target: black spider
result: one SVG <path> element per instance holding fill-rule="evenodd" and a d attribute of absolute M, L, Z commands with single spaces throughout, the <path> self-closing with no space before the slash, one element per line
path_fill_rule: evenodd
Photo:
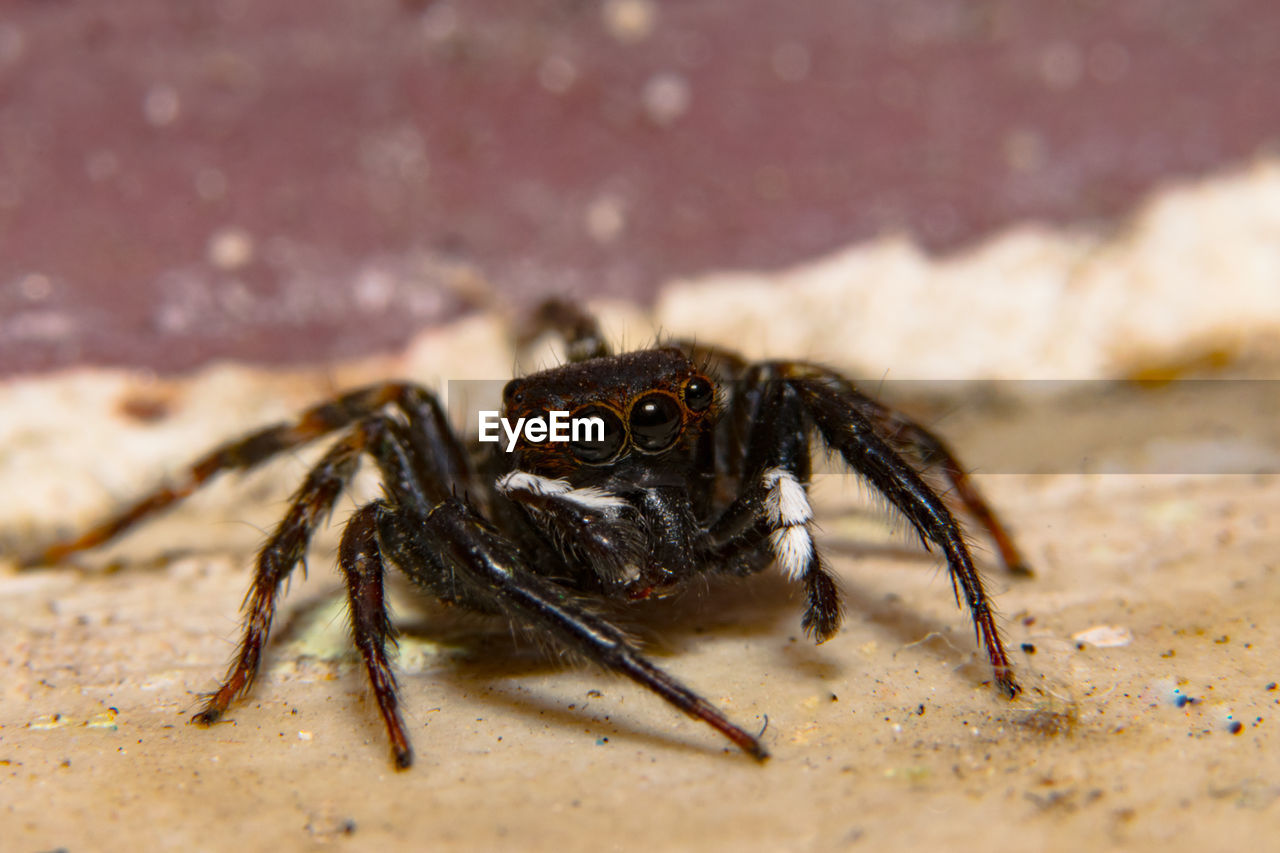
<path fill-rule="evenodd" d="M 767 757 L 759 740 L 651 662 L 591 604 L 595 599 L 634 600 L 663 596 L 704 573 L 751 574 L 774 564 L 806 591 L 803 629 L 819 643 L 837 633 L 843 615 L 837 586 L 814 545 L 807 487 L 811 472 L 810 441 L 815 434 L 907 518 L 924 543 L 943 551 L 958 600 L 962 594 L 993 669 L 995 685 L 1012 698 L 1019 690 L 962 529 L 922 472 L 941 471 L 960 501 L 992 535 L 1007 568 L 1025 572 L 1025 565 L 1011 539 L 943 442 L 922 427 L 862 394 L 845 377 L 817 365 L 789 361 L 749 362 L 723 351 L 685 343 L 611 356 L 593 319 L 565 302 L 545 305 L 535 325 L 560 331 L 568 343 L 569 363 L 507 383 L 503 414 L 512 421 L 557 410 L 602 420 L 604 434 L 565 443 L 521 441 L 508 453 L 502 444 L 467 447 L 451 432 L 438 399 L 417 385 L 393 382 L 358 390 L 307 410 L 294 422 L 266 428 L 220 447 L 195 462 L 179 484 L 158 490 L 79 538 L 51 546 L 27 562 L 46 564 L 108 541 L 135 523 L 185 497 L 221 471 L 251 468 L 278 454 L 337 431 L 343 435 L 313 468 L 258 556 L 240 646 L 226 677 L 192 720 L 211 725 L 249 687 L 258 671 L 281 585 L 303 558 L 313 531 L 326 518 L 366 453 L 380 469 L 385 497 L 359 508 L 343 529 L 338 560 L 346 579 L 353 632 L 389 734 L 397 768 L 410 767 L 412 754 L 385 648 L 394 638 L 384 599 L 384 573 L 393 565 L 432 595 L 468 609 L 505 616 L 649 688 L 681 710 L 710 724 L 754 758 Z"/>

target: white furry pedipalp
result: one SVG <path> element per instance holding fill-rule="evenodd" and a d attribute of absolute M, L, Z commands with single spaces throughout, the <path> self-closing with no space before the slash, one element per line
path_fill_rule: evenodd
<path fill-rule="evenodd" d="M 776 466 L 764 473 L 763 484 L 768 490 L 765 500 L 765 511 L 767 519 L 774 528 L 770 536 L 775 558 L 780 568 L 789 579 L 798 580 L 803 578 L 813 561 L 814 547 L 809 525 L 813 518 L 813 512 L 804 487 L 791 472 Z"/>
<path fill-rule="evenodd" d="M 522 471 L 515 470 L 498 479 L 495 485 L 500 493 L 510 496 L 512 492 L 523 492 L 566 500 L 586 510 L 603 511 L 624 509 L 629 505 L 624 499 L 603 489 L 596 487 L 574 488 L 567 480 L 548 478 Z"/>

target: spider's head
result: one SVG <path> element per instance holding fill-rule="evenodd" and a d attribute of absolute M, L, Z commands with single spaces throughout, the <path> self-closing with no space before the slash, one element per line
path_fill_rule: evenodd
<path fill-rule="evenodd" d="M 666 348 L 639 351 L 569 364 L 510 381 L 503 392 L 503 416 L 515 424 L 519 418 L 549 420 L 552 412 L 568 412 L 568 441 L 532 441 L 525 432 L 514 448 L 514 467 L 544 476 L 595 479 L 606 471 L 632 465 L 647 467 L 660 461 L 664 467 L 692 458 L 695 446 L 714 423 L 719 410 L 715 384 L 678 349 Z"/>

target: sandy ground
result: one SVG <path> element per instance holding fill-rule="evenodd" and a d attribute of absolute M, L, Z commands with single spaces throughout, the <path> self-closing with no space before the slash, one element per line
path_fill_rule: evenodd
<path fill-rule="evenodd" d="M 1206 405 L 1155 389 L 1099 383 L 1048 404 L 989 397 L 908 399 L 977 469 L 980 484 L 1013 527 L 1038 572 L 1033 580 L 1008 577 L 978 541 L 1025 694 L 1011 703 L 991 691 L 968 624 L 935 560 L 885 525 L 850 478 L 822 476 L 814 488 L 826 550 L 839 570 L 848 606 L 847 629 L 819 648 L 800 635 L 798 595 L 774 572 L 635 612 L 631 623 L 660 663 L 762 736 L 773 757 L 759 766 L 632 683 L 546 657 L 499 625 L 455 620 L 406 596 L 397 599 L 402 696 L 418 758 L 410 772 L 393 772 L 382 728 L 346 634 L 329 530 L 315 547 L 307 579 L 294 578 L 254 693 L 211 731 L 186 724 L 202 692 L 213 688 L 232 649 L 251 553 L 306 467 L 306 453 L 217 486 L 111 549 L 24 574 L 0 563 L 0 784 L 8 849 L 451 849 L 816 849 L 1261 849 L 1274 844 L 1280 818 L 1275 726 L 1280 718 L 1277 541 L 1280 487 L 1269 452 L 1270 403 L 1228 411 L 1234 434 L 1205 421 Z M 497 378 L 513 363 L 499 321 L 483 317 L 425 336 L 399 359 L 277 374 L 225 365 L 180 381 L 87 369 L 0 387 L 1 539 L 9 554 L 86 523 L 162 478 L 206 446 L 350 385 L 382 375 Z M 755 293 L 756 320 L 720 285 L 672 292 L 659 308 L 659 324 L 679 331 L 674 306 L 691 307 L 707 338 L 763 347 L 757 328 L 781 334 L 777 319 L 824 287 L 800 274 L 776 305 Z M 1262 352 L 1266 311 L 1239 296 L 1237 308 L 1260 323 L 1223 344 L 1230 375 L 1268 376 L 1267 362 L 1239 356 L 1250 340 Z M 1115 344 L 1128 327 L 1055 375 L 1114 376 L 1164 330 L 1126 351 Z M 1158 348 L 1170 364 L 1220 338 L 1192 305 L 1192 349 Z M 652 333 L 652 318 L 613 308 L 610 327 L 633 342 Z M 1141 223 L 1088 257 L 1131 258 L 1148 229 Z M 1071 266 L 1079 244 L 1068 234 L 1045 257 Z M 1209 438 L 1223 453 L 1203 469 L 1186 461 Z M 902 373 L 926 376 L 942 338 Z M 1137 420 L 1151 429 L 1121 441 L 1111 425 Z M 923 290 L 957 275 L 954 268 L 924 273 Z M 1025 375 L 1054 375 L 1043 357 Z M 938 329 L 957 325 L 941 310 Z"/>

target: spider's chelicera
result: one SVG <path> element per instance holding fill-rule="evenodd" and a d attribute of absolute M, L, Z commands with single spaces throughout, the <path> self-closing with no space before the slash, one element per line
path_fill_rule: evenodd
<path fill-rule="evenodd" d="M 181 499 L 222 471 L 247 468 L 328 434 L 341 434 L 294 494 L 288 511 L 258 555 L 238 652 L 221 687 L 206 698 L 194 721 L 213 724 L 250 685 L 259 667 L 280 589 L 352 477 L 362 454 L 372 458 L 381 472 L 384 497 L 357 509 L 343 529 L 338 560 L 345 575 L 353 633 L 387 729 L 397 768 L 409 767 L 413 753 L 400 713 L 387 644 L 395 640 L 384 597 L 385 573 L 394 566 L 428 593 L 469 610 L 504 616 L 645 686 L 680 710 L 709 724 L 753 757 L 767 757 L 759 740 L 648 659 L 591 602 L 603 598 L 626 602 L 664 596 L 703 574 L 748 575 L 774 565 L 805 592 L 804 631 L 819 643 L 838 632 L 843 614 L 837 585 L 813 540 L 813 513 L 807 496 L 813 437 L 836 453 L 906 518 L 927 547 L 936 546 L 944 555 L 957 598 L 964 599 L 1001 691 L 1011 697 L 1019 690 L 961 527 L 938 492 L 921 476 L 934 471 L 993 538 L 1008 569 L 1026 570 L 1010 537 L 943 442 L 911 420 L 867 397 L 838 372 L 792 360 L 749 363 L 727 351 L 681 343 L 617 355 L 610 354 L 593 320 L 566 303 L 554 303 L 540 314 L 539 325 L 558 329 L 568 341 L 568 364 L 510 381 L 504 389 L 503 416 L 513 422 L 559 412 L 601 421 L 604 428 L 557 443 L 517 438 L 508 453 L 503 444 L 466 445 L 452 433 L 438 399 L 418 385 L 394 382 L 358 390 L 309 409 L 293 422 L 270 427 L 219 447 L 194 463 L 180 483 L 158 490 L 79 538 L 49 547 L 31 561 L 47 564 L 108 541 L 146 516 Z"/>

